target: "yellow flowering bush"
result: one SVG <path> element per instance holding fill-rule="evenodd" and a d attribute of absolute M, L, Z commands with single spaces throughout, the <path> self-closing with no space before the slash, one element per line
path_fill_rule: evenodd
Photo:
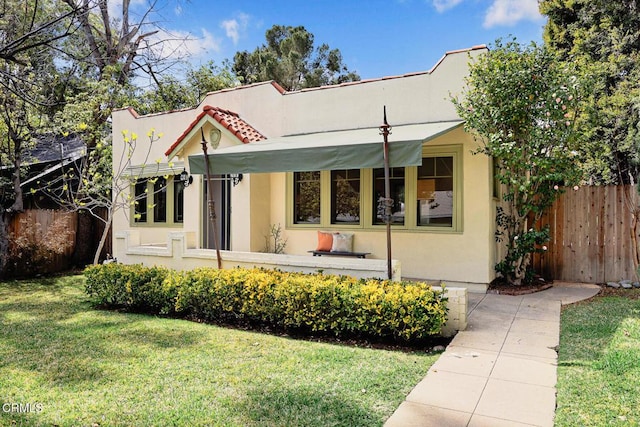
<path fill-rule="evenodd" d="M 108 264 L 90 267 L 85 271 L 87 292 L 100 304 L 135 311 L 175 315 L 210 322 L 226 322 L 239 320 L 259 323 L 299 332 L 318 332 L 343 337 L 377 337 L 408 341 L 418 340 L 439 334 L 446 320 L 447 301 L 443 293 L 424 283 L 363 279 L 335 275 L 294 273 L 275 270 L 237 268 L 228 270 L 201 268 L 188 271 L 171 271 L 166 268 Z"/>

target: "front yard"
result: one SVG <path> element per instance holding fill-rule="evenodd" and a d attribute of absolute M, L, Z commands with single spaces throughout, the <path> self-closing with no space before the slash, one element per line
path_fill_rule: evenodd
<path fill-rule="evenodd" d="M 49 426 L 99 425 L 104 426 L 132 425 L 177 426 L 323 426 L 381 426 L 425 374 L 438 354 L 396 352 L 305 341 L 172 319 L 94 310 L 84 293 L 82 275 L 60 278 L 0 283 L 0 425 Z"/>
<path fill-rule="evenodd" d="M 622 426 L 640 426 L 640 289 L 619 292 L 620 296 L 597 297 L 588 301 L 569 306 L 563 310 L 562 314 L 560 347 L 559 351 L 556 422 L 556 426 L 596 426 L 613 425 Z"/>

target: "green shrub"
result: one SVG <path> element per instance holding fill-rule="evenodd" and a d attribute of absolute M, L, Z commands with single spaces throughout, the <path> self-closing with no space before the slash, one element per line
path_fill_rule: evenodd
<path fill-rule="evenodd" d="M 95 299 L 98 304 L 107 306 L 124 308 L 131 311 L 167 314 L 173 313 L 175 309 L 175 302 L 182 279 L 178 273 L 162 267 L 147 267 L 140 265 L 127 265 L 113 263 L 109 264 L 90 266 L 85 270 L 86 282 L 86 292 Z"/>
<path fill-rule="evenodd" d="M 370 279 L 366 280 L 334 275 L 293 273 L 260 269 L 242 269 L 218 270 L 210 268 L 202 268 L 181 272 L 171 271 L 163 268 L 135 265 L 110 264 L 87 268 L 87 291 L 99 304 L 120 307 L 128 310 L 177 315 L 209 322 L 247 321 L 265 323 L 282 328 L 304 332 L 319 332 L 343 337 L 348 336 L 391 338 L 406 341 L 418 340 L 439 334 L 446 320 L 446 299 L 442 293 L 423 283 L 382 281 Z"/>

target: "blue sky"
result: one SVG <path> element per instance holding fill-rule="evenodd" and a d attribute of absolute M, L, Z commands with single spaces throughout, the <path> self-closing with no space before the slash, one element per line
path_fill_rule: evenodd
<path fill-rule="evenodd" d="M 211 58 L 219 63 L 226 58 L 232 59 L 235 52 L 241 50 L 252 51 L 264 42 L 265 31 L 275 24 L 296 26 L 302 25 L 315 36 L 316 44 L 326 43 L 342 52 L 345 64 L 365 79 L 429 70 L 446 51 L 466 48 L 481 44 L 490 44 L 498 37 L 516 36 L 520 42 L 540 41 L 545 20 L 538 12 L 537 0 L 297 0 L 270 1 L 266 0 L 184 0 L 178 4 L 167 5 L 162 12 L 165 27 L 178 34 L 190 33 L 194 39 L 189 45 L 195 66 Z"/>

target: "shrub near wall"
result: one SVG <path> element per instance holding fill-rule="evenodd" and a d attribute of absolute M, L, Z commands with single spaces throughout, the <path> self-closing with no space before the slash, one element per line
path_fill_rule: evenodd
<path fill-rule="evenodd" d="M 291 330 L 328 333 L 337 336 L 353 336 L 391 338 L 406 341 L 420 340 L 439 334 L 446 320 L 446 296 L 423 283 L 355 279 L 350 277 L 319 274 L 290 273 L 260 269 L 240 269 L 220 270 L 204 268 L 178 272 L 159 267 L 146 267 L 138 265 L 109 264 L 89 267 L 85 272 L 87 292 L 101 305 L 159 314 L 171 314 L 211 322 L 226 322 L 240 319 L 251 322 L 265 323 Z"/>

